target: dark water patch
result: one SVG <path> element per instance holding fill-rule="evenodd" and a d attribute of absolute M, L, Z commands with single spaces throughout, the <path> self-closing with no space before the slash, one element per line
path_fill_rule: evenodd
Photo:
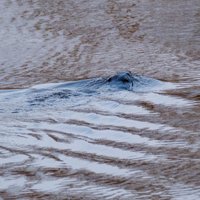
<path fill-rule="evenodd" d="M 17 113 L 21 110 L 29 110 L 28 106 L 35 106 L 39 105 L 46 106 L 53 106 L 61 101 L 65 103 L 68 102 L 68 105 L 73 104 L 71 101 L 81 102 L 82 99 L 86 99 L 92 97 L 99 96 L 103 96 L 107 93 L 116 93 L 121 91 L 140 92 L 147 92 L 152 91 L 155 86 L 158 86 L 163 84 L 162 82 L 148 77 L 142 76 L 128 72 L 120 72 L 115 75 L 108 77 L 96 78 L 85 80 L 81 80 L 72 82 L 49 84 L 35 86 L 31 88 L 22 90 L 1 90 L 1 102 L 12 102 L 8 105 L 9 107 L 13 104 L 19 104 L 19 108 L 14 109 L 11 113 Z M 27 107 L 23 106 L 27 105 Z"/>

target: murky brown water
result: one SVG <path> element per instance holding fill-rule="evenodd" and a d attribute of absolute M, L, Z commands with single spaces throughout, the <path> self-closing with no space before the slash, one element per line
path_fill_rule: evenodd
<path fill-rule="evenodd" d="M 167 1 L 163 0 L 129 0 L 53 0 L 0 0 L 0 130 L 0 199 L 146 199 L 160 200 L 175 199 L 182 199 L 195 200 L 200 199 L 200 20 L 200 0 Z M 12 90 L 18 88 L 28 88 L 39 84 L 61 82 L 110 75 L 122 70 L 127 70 L 169 82 L 172 86 L 141 92 L 120 91 L 116 93 L 107 92 L 100 95 L 77 97 L 66 100 L 58 100 L 55 104 L 38 106 L 29 109 L 26 100 L 30 96 L 23 90 Z M 5 98 L 8 93 L 14 96 L 9 100 Z"/>

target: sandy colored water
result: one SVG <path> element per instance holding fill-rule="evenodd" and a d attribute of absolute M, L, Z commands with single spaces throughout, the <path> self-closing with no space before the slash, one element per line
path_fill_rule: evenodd
<path fill-rule="evenodd" d="M 150 199 L 154 200 L 181 199 L 195 200 L 200 199 L 200 57 L 200 0 L 167 1 L 161 0 L 131 0 L 77 0 L 73 1 L 53 0 L 0 0 L 0 7 L 0 148 L 0 199 L 134 199 Z M 52 87 L 55 83 L 104 76 L 109 76 L 125 70 L 144 75 L 167 82 L 171 86 L 158 89 L 151 88 L 142 92 L 120 91 L 116 93 L 105 92 L 98 95 L 76 97 L 64 100 L 59 98 L 52 104 L 43 104 L 39 106 L 29 108 L 26 100 L 30 97 L 24 88 L 37 87 Z M 11 98 L 6 98 L 9 92 Z M 50 84 L 38 86 L 45 83 Z"/>

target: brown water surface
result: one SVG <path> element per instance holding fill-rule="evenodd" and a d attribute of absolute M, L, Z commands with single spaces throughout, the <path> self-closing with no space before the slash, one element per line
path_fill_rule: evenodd
<path fill-rule="evenodd" d="M 148 0 L 67 0 L 0 0 L 0 130 L 0 199 L 141 199 L 164 200 L 173 199 L 177 200 L 182 199 L 195 200 L 200 199 L 200 15 L 200 0 Z M 113 93 L 107 92 L 98 95 L 78 97 L 62 100 L 57 100 L 54 104 L 28 108 L 27 101 L 29 90 L 21 90 L 30 87 L 42 88 L 47 86 L 35 86 L 44 83 L 55 83 L 111 75 L 126 70 L 168 82 L 170 86 L 142 92 L 121 91 Z"/>

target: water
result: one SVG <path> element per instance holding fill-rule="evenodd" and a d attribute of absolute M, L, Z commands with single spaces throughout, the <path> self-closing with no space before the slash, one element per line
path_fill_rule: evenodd
<path fill-rule="evenodd" d="M 195 200 L 200 198 L 200 122 L 200 69 L 200 29 L 200 4 L 199 0 L 165 1 L 161 0 L 157 1 L 92 0 L 63 1 L 59 0 L 54 1 L 40 0 L 27 1 L 17 0 L 1 0 L 0 5 L 0 116 L 0 199 L 159 199 L 163 200 L 172 199 L 177 200 L 182 199 Z M 78 82 L 80 87 L 69 87 L 69 81 L 85 80 L 89 78 L 113 76 L 117 71 L 129 71 L 159 80 L 156 84 L 140 85 L 132 91 L 123 89 L 117 90 L 109 90 L 109 88 L 96 88 L 92 92 L 79 90 L 84 82 Z"/>

